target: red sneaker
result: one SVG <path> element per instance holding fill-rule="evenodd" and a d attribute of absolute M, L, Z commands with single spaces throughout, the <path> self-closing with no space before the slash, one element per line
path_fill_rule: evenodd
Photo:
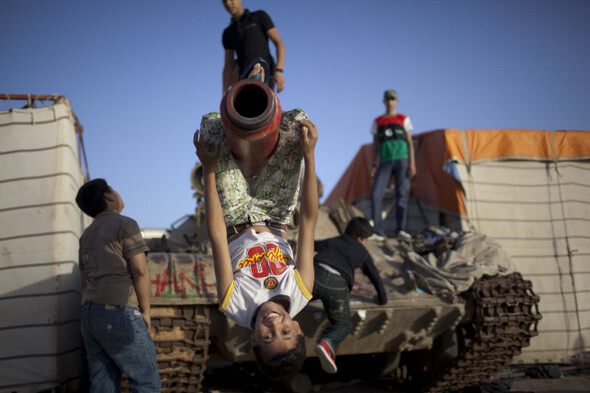
<path fill-rule="evenodd" d="M 337 367 L 335 363 L 335 359 L 329 346 L 326 342 L 322 340 L 315 347 L 315 351 L 317 355 L 320 360 L 323 370 L 328 373 L 337 373 Z"/>

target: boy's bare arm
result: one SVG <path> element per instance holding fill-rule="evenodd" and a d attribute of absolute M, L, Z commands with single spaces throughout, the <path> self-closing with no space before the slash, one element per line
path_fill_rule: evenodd
<path fill-rule="evenodd" d="M 302 137 L 301 146 L 304 158 L 305 168 L 302 188 L 300 214 L 300 220 L 298 238 L 298 247 L 296 264 L 306 289 L 311 292 L 314 284 L 314 268 L 313 264 L 314 248 L 314 235 L 315 227 L 318 215 L 318 199 L 317 180 L 315 168 L 315 147 L 318 137 L 316 125 L 308 120 L 302 120 Z"/>
<path fill-rule="evenodd" d="M 129 264 L 133 279 L 135 289 L 138 299 L 140 311 L 148 329 L 151 328 L 150 308 L 151 292 L 151 279 L 148 267 L 145 253 L 142 252 L 130 258 Z"/>
<path fill-rule="evenodd" d="M 80 277 L 81 285 L 83 292 L 86 288 L 87 284 L 87 277 L 85 272 L 81 270 L 80 271 Z"/>
<path fill-rule="evenodd" d="M 198 129 L 194 136 L 194 143 L 203 168 L 203 178 L 205 193 L 205 208 L 209 235 L 212 245 L 218 297 L 219 302 L 223 302 L 225 295 L 233 280 L 233 274 L 227 239 L 227 231 L 219 199 L 216 188 L 215 175 L 215 169 L 219 156 L 219 144 L 215 146 L 215 151 L 211 152 L 208 148 L 208 143 L 201 135 L 200 139 Z"/>
<path fill-rule="evenodd" d="M 222 77 L 223 81 L 223 89 L 222 96 L 224 95 L 232 84 L 235 83 L 234 78 L 234 70 L 236 65 L 234 58 L 234 50 L 230 49 L 226 49 L 224 56 L 224 65 Z"/>
<path fill-rule="evenodd" d="M 409 155 L 409 160 L 408 177 L 412 178 L 416 175 L 415 158 L 413 140 L 411 135 L 411 131 L 406 131 L 408 147 Z"/>
<path fill-rule="evenodd" d="M 286 51 L 284 44 L 275 26 L 267 31 L 267 35 L 274 44 L 276 48 L 276 53 L 277 59 L 276 68 L 283 69 L 285 61 Z M 276 83 L 277 87 L 277 92 L 281 92 L 285 87 L 285 83 L 284 78 L 282 73 L 277 72 L 272 75 Z"/>
<path fill-rule="evenodd" d="M 373 143 L 371 149 L 371 167 L 370 169 L 371 177 L 374 178 L 376 174 L 379 158 L 378 148 L 379 146 L 379 140 L 377 135 L 373 135 Z"/>

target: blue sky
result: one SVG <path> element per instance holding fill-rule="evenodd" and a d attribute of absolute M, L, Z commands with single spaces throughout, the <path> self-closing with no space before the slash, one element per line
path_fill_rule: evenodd
<path fill-rule="evenodd" d="M 327 196 L 362 144 L 371 142 L 370 122 L 383 111 L 382 96 L 384 89 L 395 88 L 399 94 L 398 110 L 410 116 L 416 133 L 444 128 L 493 129 L 590 130 L 590 1 L 581 0 L 416 1 L 370 0 L 313 0 L 283 1 L 243 0 L 244 8 L 267 10 L 287 47 L 285 70 L 286 89 L 279 95 L 283 109 L 303 108 L 317 125 L 320 137 L 316 150 L 316 166 Z M 133 1 L 62 1 L 0 0 L 0 93 L 21 94 L 60 94 L 68 98 L 85 129 L 84 136 L 91 177 L 104 177 L 120 192 L 127 206 L 123 213 L 135 218 L 142 227 L 169 227 L 172 222 L 195 211 L 188 175 L 196 161 L 191 138 L 203 114 L 218 110 L 221 98 L 223 55 L 220 35 L 231 19 L 218 0 Z"/>

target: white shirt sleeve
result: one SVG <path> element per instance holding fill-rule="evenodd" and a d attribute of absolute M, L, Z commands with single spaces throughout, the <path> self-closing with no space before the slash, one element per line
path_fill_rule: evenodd
<path fill-rule="evenodd" d="M 370 131 L 372 135 L 377 135 L 377 125 L 375 120 L 374 119 L 371 125 L 371 131 Z"/>
<path fill-rule="evenodd" d="M 405 120 L 404 121 L 404 129 L 408 132 L 412 132 L 413 130 L 413 126 L 410 120 L 409 116 L 406 116 Z"/>

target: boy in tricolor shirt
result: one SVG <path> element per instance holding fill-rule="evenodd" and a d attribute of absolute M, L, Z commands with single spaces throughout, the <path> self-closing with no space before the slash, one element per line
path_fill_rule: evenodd
<path fill-rule="evenodd" d="M 292 319 L 311 300 L 314 281 L 313 255 L 314 251 L 314 231 L 318 213 L 318 199 L 314 149 L 317 141 L 317 129 L 301 109 L 282 113 L 278 144 L 254 187 L 243 175 L 235 158 L 229 150 L 219 114 L 213 113 L 204 116 L 199 130 L 195 133 L 194 142 L 203 170 L 207 224 L 212 246 L 220 310 L 238 324 L 253 329 L 251 344 L 261 372 L 272 379 L 281 380 L 294 376 L 302 366 L 305 356 L 303 333 L 298 323 Z M 301 199 L 296 259 L 286 237 L 285 230 L 298 200 L 301 187 Z M 305 162 L 303 180 L 300 188 L 301 159 Z"/>
<path fill-rule="evenodd" d="M 392 175 L 395 180 L 395 198 L 396 236 L 404 238 L 411 237 L 406 231 L 408 203 L 411 184 L 411 179 L 415 176 L 416 172 L 413 143 L 411 133 L 413 127 L 409 117 L 396 111 L 399 96 L 395 90 L 390 89 L 385 91 L 383 102 L 387 112 L 373 121 L 371 131 L 374 137 L 371 160 L 371 176 L 374 180 L 371 194 L 373 211 L 374 231 L 378 238 L 385 236 L 385 229 L 382 215 L 383 211 L 383 197 Z"/>

